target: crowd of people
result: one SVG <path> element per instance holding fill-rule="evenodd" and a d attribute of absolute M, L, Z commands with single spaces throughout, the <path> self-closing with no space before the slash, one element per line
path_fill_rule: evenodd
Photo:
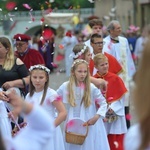
<path fill-rule="evenodd" d="M 143 42 L 138 42 L 141 37 L 134 44 L 134 51 L 131 51 L 130 40 L 125 37 L 121 36 L 122 30 L 119 21 L 113 19 L 107 26 L 108 35 L 104 37 L 102 33 L 103 24 L 100 19 L 93 19 L 88 22 L 92 32 L 87 41 L 79 41 L 72 31 L 67 31 L 65 35 L 57 45 L 64 51 L 67 81 L 64 82 L 56 91 L 49 87 L 49 81 L 51 74 L 55 67 L 54 62 L 54 35 L 48 29 L 47 32 L 51 34 L 45 34 L 42 39 L 38 42 L 38 50 L 35 50 L 30 44 L 31 37 L 24 34 L 14 34 L 15 52 L 8 38 L 4 36 L 0 36 L 0 149 L 3 150 L 42 150 L 40 149 L 49 150 L 49 149 L 56 150 L 101 150 L 144 150 L 150 147 L 149 118 L 149 98 L 148 94 L 150 77 L 148 65 L 150 55 L 149 51 L 150 29 L 148 26 L 143 30 Z M 134 95 L 133 99 L 135 106 L 135 111 L 137 112 L 138 124 L 130 128 L 130 120 L 125 116 L 129 114 L 130 106 L 131 92 L 130 83 L 134 79 Z M 80 137 L 85 135 L 86 130 L 85 140 L 80 144 L 75 141 Z M 67 140 L 67 133 L 71 134 L 70 141 Z M 134 54 L 140 53 L 144 53 L 139 55 L 135 59 Z M 138 61 L 137 72 L 136 69 L 136 61 Z M 138 141 L 133 141 L 136 137 Z M 13 131 L 16 126 L 16 132 Z M 142 101 L 145 94 L 144 102 Z M 25 126 L 21 126 L 24 122 Z"/>

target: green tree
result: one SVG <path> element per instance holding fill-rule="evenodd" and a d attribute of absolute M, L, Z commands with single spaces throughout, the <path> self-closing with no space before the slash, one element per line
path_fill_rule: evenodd
<path fill-rule="evenodd" d="M 49 6 L 48 2 L 50 1 L 42 0 L 5 0 L 7 1 L 0 0 L 0 8 L 2 8 L 4 12 L 9 10 L 6 10 L 5 6 L 7 2 L 16 2 L 16 6 L 18 11 L 25 11 L 29 10 L 25 8 L 24 9 L 23 4 L 27 4 L 34 10 L 41 10 L 42 8 L 47 9 L 51 6 L 52 9 L 57 8 L 57 9 L 61 9 L 78 8 L 93 8 L 94 6 L 94 4 L 89 2 L 88 0 L 56 0 L 52 3 Z M 14 9 L 13 11 L 15 11 Z"/>

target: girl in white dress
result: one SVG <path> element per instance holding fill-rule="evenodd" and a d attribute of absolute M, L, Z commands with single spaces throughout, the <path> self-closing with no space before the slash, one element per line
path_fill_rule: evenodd
<path fill-rule="evenodd" d="M 72 60 L 78 59 L 82 59 L 88 62 L 89 63 L 90 63 L 91 57 L 90 48 L 84 44 L 82 43 L 78 43 L 80 44 L 76 44 L 73 49 L 72 51 L 72 55 L 71 53 L 70 58 L 74 59 Z M 94 78 L 93 76 L 90 76 L 90 80 L 95 86 L 99 88 L 103 91 L 106 91 L 107 86 L 107 82 L 105 80 L 101 79 Z"/>
<path fill-rule="evenodd" d="M 56 92 L 52 89 L 48 87 L 49 85 L 49 74 L 50 70 L 46 67 L 41 65 L 34 65 L 36 66 L 31 66 L 29 70 L 30 72 L 30 87 L 29 92 L 26 97 L 26 100 L 29 102 L 40 105 L 45 109 L 54 120 L 54 124 L 56 128 L 54 135 L 54 136 L 48 143 L 44 149 L 45 150 L 64 150 L 64 143 L 60 127 L 59 125 L 65 120 L 67 114 L 64 106 L 62 102 L 59 98 Z M 56 110 L 58 113 L 57 118 L 56 115 Z"/>
<path fill-rule="evenodd" d="M 91 83 L 90 82 L 88 64 L 85 60 L 79 59 L 78 59 L 73 62 L 73 64 L 71 68 L 71 75 L 68 82 L 64 82 L 59 88 L 56 92 L 61 96 L 62 96 L 63 101 L 67 106 L 68 110 L 68 114 L 66 122 L 67 122 L 75 118 L 79 118 L 84 121 L 83 125 L 88 124 L 89 128 L 88 134 L 83 144 L 81 145 L 72 144 L 65 142 L 66 150 L 110 150 L 107 138 L 106 132 L 103 121 L 102 119 L 105 117 L 107 104 L 105 99 L 98 88 L 97 88 Z M 96 100 L 100 107 L 97 112 L 95 104 Z M 65 123 L 65 127 L 66 129 L 66 125 Z"/>

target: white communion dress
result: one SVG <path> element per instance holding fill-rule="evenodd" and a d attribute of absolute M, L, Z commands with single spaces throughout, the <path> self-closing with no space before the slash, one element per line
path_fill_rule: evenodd
<path fill-rule="evenodd" d="M 65 150 L 64 145 L 64 143 L 62 133 L 60 126 L 57 126 L 54 133 L 52 140 L 51 138 L 50 140 L 47 144 L 43 150 Z M 56 91 L 52 90 L 54 89 L 48 88 L 46 96 L 44 101 L 42 105 L 43 108 L 48 112 L 49 116 L 51 116 L 53 119 L 54 122 L 56 115 L 56 110 L 52 103 L 56 99 L 58 95 L 57 95 Z M 31 103 L 40 105 L 41 100 L 43 95 L 43 91 L 39 92 L 35 92 L 31 98 L 29 95 L 30 94 L 27 94 L 26 99 L 26 101 L 31 102 Z"/>
<path fill-rule="evenodd" d="M 90 84 L 91 90 L 91 104 L 89 107 L 85 108 L 83 102 L 81 105 L 82 96 L 83 98 L 84 89 L 81 87 L 75 87 L 74 86 L 76 107 L 71 107 L 69 103 L 68 104 L 67 95 L 68 95 L 67 88 L 68 82 L 64 82 L 59 88 L 57 91 L 58 94 L 63 97 L 63 102 L 66 104 L 67 108 L 68 114 L 66 122 L 67 122 L 70 120 L 72 120 L 77 117 L 86 122 L 97 114 L 98 114 L 101 116 L 94 125 L 89 126 L 89 129 L 88 134 L 83 144 L 81 145 L 72 144 L 65 142 L 65 146 L 66 150 L 108 150 L 110 149 L 109 146 L 106 132 L 103 121 L 103 117 L 105 116 L 107 106 L 105 98 L 104 98 L 99 89 L 95 87 L 92 83 Z M 99 103 L 100 107 L 97 112 L 95 103 L 96 99 Z"/>

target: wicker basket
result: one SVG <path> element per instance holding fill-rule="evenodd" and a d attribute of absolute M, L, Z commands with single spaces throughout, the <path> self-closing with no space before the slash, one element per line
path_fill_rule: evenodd
<path fill-rule="evenodd" d="M 65 134 L 66 142 L 69 143 L 78 145 L 82 145 L 84 143 L 86 136 L 87 138 L 88 132 L 88 124 L 86 127 L 86 134 L 85 135 L 73 133 L 74 132 L 67 132 L 67 130 L 66 128 Z"/>

